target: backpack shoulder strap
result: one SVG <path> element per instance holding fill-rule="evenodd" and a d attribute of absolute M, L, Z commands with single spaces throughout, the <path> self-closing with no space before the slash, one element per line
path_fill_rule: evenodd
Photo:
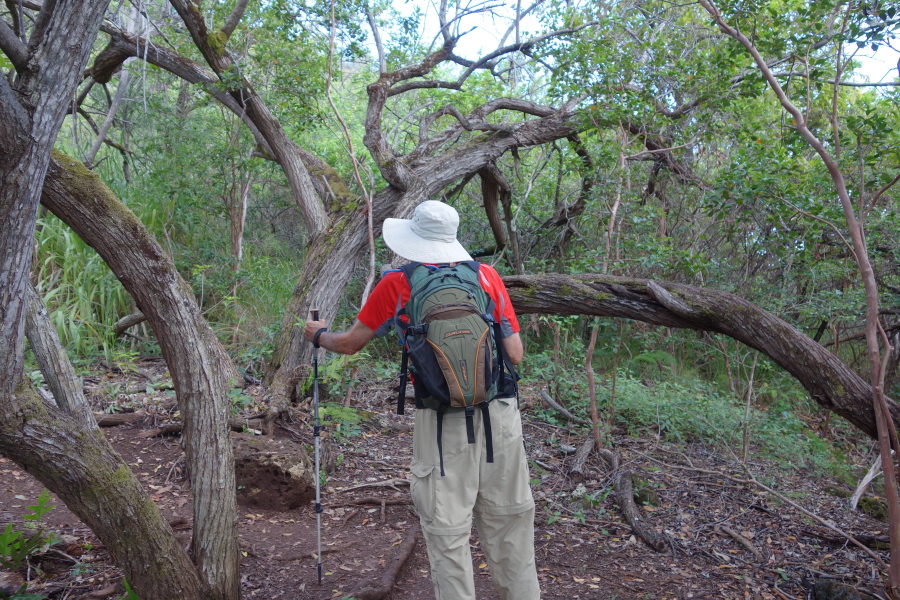
<path fill-rule="evenodd" d="M 399 270 L 403 273 L 407 280 L 411 285 L 412 279 L 413 272 L 417 267 L 421 266 L 421 263 L 413 262 L 401 266 Z"/>
<path fill-rule="evenodd" d="M 397 414 L 404 415 L 405 401 L 405 395 L 408 379 L 408 349 L 406 343 L 406 332 L 407 324 L 400 319 L 401 315 L 405 314 L 405 307 L 402 306 L 401 298 L 398 295 L 397 304 L 393 320 L 402 348 L 401 364 L 399 376 L 399 389 L 397 407 Z M 413 273 L 417 267 L 421 266 L 421 263 L 408 263 L 398 269 L 406 278 L 408 284 L 412 287 L 412 279 Z"/>
<path fill-rule="evenodd" d="M 477 274 L 479 274 L 480 270 L 481 263 L 474 260 L 464 261 L 460 263 L 465 265 Z"/>

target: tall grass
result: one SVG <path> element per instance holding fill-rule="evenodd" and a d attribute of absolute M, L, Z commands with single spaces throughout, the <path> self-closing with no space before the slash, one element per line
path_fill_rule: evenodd
<path fill-rule="evenodd" d="M 80 356 L 86 356 L 104 353 L 108 357 L 115 343 L 112 326 L 120 317 L 132 311 L 134 305 L 130 296 L 99 255 L 55 216 L 47 215 L 39 219 L 36 234 L 36 286 L 58 331 L 61 341 L 69 353 Z"/>

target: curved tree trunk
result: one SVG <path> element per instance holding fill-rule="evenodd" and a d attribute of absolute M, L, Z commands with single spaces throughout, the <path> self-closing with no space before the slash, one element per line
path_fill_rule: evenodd
<path fill-rule="evenodd" d="M 877 434 L 871 386 L 828 350 L 783 320 L 739 297 L 726 292 L 671 283 L 594 274 L 567 275 L 545 274 L 541 275 L 504 277 L 505 282 L 516 311 L 521 314 L 535 313 L 578 314 L 626 318 L 664 326 L 719 332 L 742 342 L 766 355 L 796 378 L 820 405 L 834 411 L 874 439 Z M 896 421 L 900 417 L 900 405 L 889 400 L 890 411 Z"/>
<path fill-rule="evenodd" d="M 57 495 L 103 542 L 115 564 L 121 568 L 131 584 L 143 600 L 204 600 L 210 596 L 190 558 L 178 542 L 170 526 L 126 464 L 97 428 L 87 429 L 60 410 L 44 403 L 23 380 L 11 396 L 16 412 L 5 411 L 0 427 L 0 450 Z"/>
<path fill-rule="evenodd" d="M 193 553 L 202 578 L 212 591 L 205 597 L 211 599 L 232 599 L 240 597 L 234 464 L 228 420 L 229 402 L 226 393 L 230 383 L 241 380 L 230 360 L 200 312 L 190 288 L 178 274 L 171 260 L 130 210 L 116 198 L 97 176 L 77 161 L 55 151 L 44 187 L 43 204 L 66 223 L 100 254 L 129 292 L 154 329 L 175 386 L 184 423 L 183 445 L 189 462 L 194 505 Z"/>
<path fill-rule="evenodd" d="M 334 226 L 311 241 L 302 272 L 283 317 L 281 333 L 269 366 L 270 393 L 276 406 L 284 406 L 290 399 L 304 371 L 303 367 L 311 362 L 311 346 L 303 337 L 303 326 L 297 322 L 306 320 L 312 307 L 319 309 L 321 318 L 330 322 L 335 317 L 345 288 L 368 248 L 367 218 L 364 206 L 359 208 L 334 221 Z M 379 232 L 385 218 L 394 212 L 406 195 L 391 186 L 380 191 L 372 200 L 378 211 L 373 219 Z"/>
<path fill-rule="evenodd" d="M 52 490 L 99 535 L 115 560 L 139 587 L 145 600 L 180 598 L 199 600 L 208 596 L 199 577 L 162 516 L 131 472 L 96 427 L 88 427 L 56 407 L 44 403 L 26 382 L 23 371 L 25 306 L 38 204 L 54 142 L 106 8 L 107 0 L 61 0 L 45 3 L 34 23 L 28 47 L 16 38 L 3 39 L 3 51 L 15 63 L 15 78 L 0 77 L 0 241 L 0 361 L 0 454 L 7 456 Z"/>

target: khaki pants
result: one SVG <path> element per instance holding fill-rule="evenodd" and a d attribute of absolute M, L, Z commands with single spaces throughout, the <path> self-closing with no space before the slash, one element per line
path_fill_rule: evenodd
<path fill-rule="evenodd" d="M 487 463 L 481 410 L 477 408 L 474 422 L 476 444 L 467 444 L 464 412 L 458 409 L 444 414 L 442 438 L 445 476 L 440 475 L 437 441 L 437 412 L 430 409 L 417 409 L 415 422 L 411 493 L 419 514 L 428 553 L 437 600 L 475 600 L 473 567 L 469 544 L 473 516 L 496 590 L 503 600 L 538 600 L 540 596 L 534 556 L 534 504 L 530 490 L 528 469 L 524 451 L 521 421 L 515 398 L 497 398 L 489 404 L 495 462 Z"/>

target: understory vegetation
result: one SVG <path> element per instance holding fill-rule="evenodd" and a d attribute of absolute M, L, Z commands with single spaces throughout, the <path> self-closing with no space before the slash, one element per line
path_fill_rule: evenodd
<path fill-rule="evenodd" d="M 656 3 L 624 4 L 583 38 L 575 37 L 553 49 L 557 70 L 525 69 L 506 81 L 478 72 L 463 92 L 424 88 L 415 99 L 399 97 L 392 109 L 400 115 L 417 103 L 438 106 L 452 99 L 464 112 L 495 96 L 514 95 L 550 103 L 573 91 L 586 94 L 579 138 L 526 149 L 498 161 L 512 191 L 503 218 L 517 245 L 502 248 L 485 224 L 478 181 L 462 182 L 443 197 L 462 214 L 460 240 L 503 273 L 598 272 L 679 282 L 731 291 L 779 315 L 827 346 L 862 374 L 866 367 L 862 335 L 863 292 L 841 232 L 839 206 L 829 201 L 827 172 L 790 127 L 773 96 L 744 67 L 736 47 L 704 40 L 697 11 Z M 261 156 L 239 119 L 212 101 L 204 90 L 159 69 L 131 64 L 114 130 L 120 147 L 102 147 L 94 168 L 172 256 L 206 317 L 240 369 L 262 379 L 310 241 L 278 166 Z M 588 399 L 584 359 L 591 327 L 599 327 L 593 366 L 598 378 L 596 394 L 606 426 L 678 440 L 746 445 L 784 461 L 804 462 L 849 476 L 833 440 L 845 427 L 823 414 L 792 379 L 763 357 L 721 336 L 649 327 L 641 323 L 524 316 L 528 353 L 523 369 L 524 385 L 541 388 L 584 417 Z M 890 183 L 900 165 L 898 93 L 891 88 L 842 88 L 838 94 L 824 80 L 849 76 L 861 63 L 850 58 L 836 75 L 832 57 L 824 50 L 806 57 L 819 78 L 808 82 L 807 109 L 847 166 L 853 188 L 870 200 L 866 226 L 881 287 L 885 331 L 896 343 L 900 283 L 897 205 Z M 34 279 L 70 356 L 85 368 L 100 357 L 107 368 L 159 350 L 147 325 L 139 325 L 116 339 L 112 325 L 137 308 L 98 255 L 56 218 L 42 213 L 37 229 Z M 273 5 L 250 6 L 257 25 L 238 30 L 244 70 L 265 80 L 264 91 L 297 142 L 335 166 L 348 166 L 347 145 L 321 91 L 325 50 L 314 38 L 296 39 L 289 15 Z M 353 20 L 345 14 L 345 62 L 333 81 L 337 112 L 352 123 L 362 124 L 364 87 L 374 71 Z M 386 375 L 396 358 L 386 341 L 367 350 L 375 360 L 336 359 L 326 367 L 336 380 Z M 757 40 L 761 46 L 814 33 L 819 7 L 789 22 L 770 16 L 772 32 Z M 56 146 L 78 157 L 94 140 L 88 121 L 69 117 Z M 403 61 L 415 55 L 415 15 L 401 18 L 390 60 Z M 336 324 L 348 327 L 358 309 L 367 269 L 361 267 L 344 297 Z M 701 98 L 689 119 L 674 119 L 658 107 L 659 99 Z M 888 358 L 887 391 L 898 394 L 898 350 Z M 630 78 L 659 87 L 655 96 L 634 86 L 617 89 L 615 82 Z M 662 36 L 652 35 L 654 19 L 685 24 Z M 401 148 L 412 125 L 395 117 L 394 130 Z M 107 98 L 96 88 L 86 99 L 102 115 Z M 716 87 L 726 72 L 741 79 L 731 88 Z M 646 34 L 623 39 L 622 22 Z M 362 127 L 355 125 L 349 135 L 361 147 Z M 378 242 L 376 266 L 390 258 Z M 560 17 L 550 11 L 539 17 L 549 23 Z M 706 58 L 688 60 L 689 50 Z"/>
<path fill-rule="evenodd" d="M 565 429 L 590 440 L 595 406 L 600 438 L 612 446 L 617 435 L 704 448 L 744 465 L 764 459 L 787 471 L 803 471 L 852 487 L 879 452 L 889 458 L 890 441 L 882 425 L 880 450 L 862 433 L 875 414 L 862 388 L 900 399 L 900 142 L 900 87 L 895 76 L 900 9 L 892 2 L 775 0 L 674 3 L 660 0 L 435 3 L 151 0 L 110 5 L 102 30 L 83 37 L 88 61 L 62 102 L 67 110 L 35 121 L 64 125 L 45 134 L 44 159 L 53 147 L 96 175 L 95 185 L 123 203 L 159 244 L 103 254 L 132 291 L 172 292 L 144 322 L 134 301 L 101 257 L 102 243 L 77 237 L 78 219 L 31 197 L 38 218 L 3 230 L 18 241 L 0 249 L 1 282 L 15 281 L 14 295 L 27 288 L 28 273 L 80 378 L 132 370 L 145 357 L 189 355 L 169 391 L 194 404 L 181 410 L 189 460 L 206 460 L 231 476 L 229 451 L 212 452 L 195 433 L 234 426 L 223 417 L 252 412 L 268 426 L 305 402 L 310 348 L 300 333 L 310 311 L 321 308 L 334 329 L 349 329 L 373 282 L 400 260 L 378 239 L 383 218 L 410 210 L 427 196 L 450 203 L 462 216 L 457 239 L 476 257 L 510 278 L 559 273 L 571 287 L 581 274 L 617 277 L 619 309 L 542 307 L 524 307 L 519 318 L 526 347 L 519 398 L 550 432 Z M 726 331 L 774 356 L 769 347 L 707 307 L 678 312 L 663 294 L 701 294 L 701 287 L 728 293 L 782 319 L 784 340 L 812 339 L 816 357 L 775 357 L 811 379 L 831 367 L 864 384 L 843 399 L 843 382 L 816 397 L 766 355 L 714 331 Z M 37 44 L 27 36 L 58 35 L 44 22 L 57 4 L 8 1 L 0 11 L 0 95 L 28 107 L 0 111 L 0 134 L 28 111 Z M 319 370 L 338 441 L 361 434 L 352 394 L 370 381 L 396 379 L 399 346 L 389 334 L 354 356 L 325 356 Z M 11 414 L 28 414 L 14 402 L 39 402 L 33 392 L 19 397 L 25 316 L 0 306 L 0 331 L 16 353 L 1 377 Z M 231 532 L 215 543 L 194 539 L 204 553 L 229 547 L 231 567 L 194 573 L 198 593 L 223 585 L 212 597 L 233 598 L 240 589 L 238 545 Z M 28 436 L 11 426 L 0 438 L 9 459 L 20 461 Z M 267 389 L 251 398 L 242 391 L 216 337 L 247 384 Z M 637 280 L 660 312 L 654 315 L 624 283 Z M 25 371 L 35 384 L 43 378 L 32 350 L 25 350 Z M 12 180 L 17 159 L 1 154 L 0 181 Z M 220 499 L 219 488 L 192 480 L 193 492 Z M 867 55 L 874 52 L 891 66 L 873 75 Z M 97 386 L 114 411 L 120 391 Z M 895 547 L 894 591 L 900 598 L 900 561 Z M 0 215 L 15 214 L 16 199 L 0 202 Z M 122 222 L 103 214 L 110 239 Z M 204 555 L 183 555 L 184 565 L 204 565 Z M 893 503 L 893 530 L 900 541 L 900 514 Z M 79 439 L 62 419 L 57 434 Z M 602 301 L 599 283 L 584 306 Z M 8 529 L 0 541 L 24 543 Z M 111 199 L 108 213 L 127 213 Z"/>

